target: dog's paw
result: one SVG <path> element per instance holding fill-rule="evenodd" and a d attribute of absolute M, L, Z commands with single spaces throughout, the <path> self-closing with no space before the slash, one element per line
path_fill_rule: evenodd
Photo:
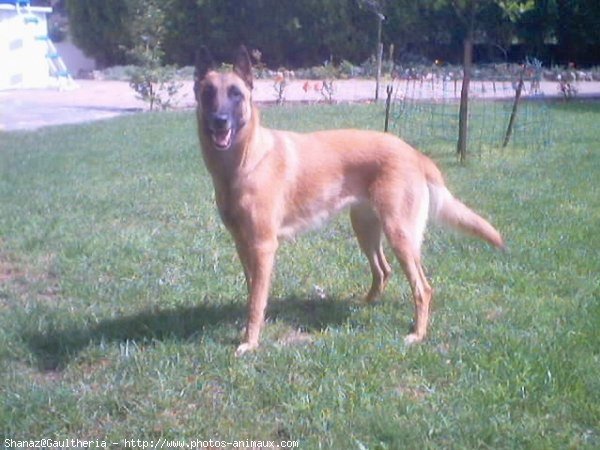
<path fill-rule="evenodd" d="M 258 343 L 251 343 L 245 342 L 238 346 L 236 350 L 235 355 L 236 357 L 240 357 L 246 353 L 254 350 L 258 347 Z"/>
<path fill-rule="evenodd" d="M 415 333 L 412 333 L 407 335 L 404 339 L 404 343 L 406 346 L 410 346 L 422 342 L 424 337 L 420 336 Z"/>
<path fill-rule="evenodd" d="M 362 298 L 362 304 L 367 305 L 374 305 L 379 302 L 380 298 L 379 294 L 373 294 L 369 293 L 369 294 Z"/>

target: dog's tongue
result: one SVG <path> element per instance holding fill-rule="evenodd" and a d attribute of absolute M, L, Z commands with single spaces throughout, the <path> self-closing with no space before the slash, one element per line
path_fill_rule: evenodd
<path fill-rule="evenodd" d="M 231 128 L 226 130 L 221 130 L 215 131 L 213 135 L 213 139 L 217 147 L 221 149 L 227 149 L 230 145 L 232 132 Z"/>

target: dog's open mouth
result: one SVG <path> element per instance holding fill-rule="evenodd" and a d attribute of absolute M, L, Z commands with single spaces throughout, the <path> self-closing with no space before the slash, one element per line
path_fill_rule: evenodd
<path fill-rule="evenodd" d="M 212 133 L 212 138 L 215 145 L 217 149 L 222 150 L 227 150 L 230 146 L 232 141 L 232 137 L 233 133 L 231 127 L 226 129 L 218 130 L 214 130 Z"/>

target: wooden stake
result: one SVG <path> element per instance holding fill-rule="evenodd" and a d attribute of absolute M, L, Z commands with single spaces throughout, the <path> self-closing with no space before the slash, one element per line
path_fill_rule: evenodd
<path fill-rule="evenodd" d="M 389 117 L 391 105 L 391 99 L 393 91 L 393 86 L 391 85 L 387 85 L 386 90 L 387 95 L 386 102 L 385 120 L 384 129 L 385 132 L 388 132 L 389 121 Z"/>
<path fill-rule="evenodd" d="M 524 79 L 525 65 L 524 65 L 520 75 L 519 82 L 516 90 L 514 102 L 503 144 L 502 148 L 506 148 L 510 140 L 512 133 L 517 112 L 519 102 L 524 84 Z"/>

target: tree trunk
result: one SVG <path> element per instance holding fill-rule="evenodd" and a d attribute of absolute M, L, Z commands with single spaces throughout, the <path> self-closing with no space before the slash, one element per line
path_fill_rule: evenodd
<path fill-rule="evenodd" d="M 457 147 L 457 153 L 461 164 L 466 163 L 467 152 L 468 130 L 468 98 L 471 73 L 472 57 L 473 43 L 472 32 L 469 32 L 463 43 L 464 47 L 463 62 L 463 76 L 459 114 L 459 133 Z"/>
<path fill-rule="evenodd" d="M 375 101 L 378 101 L 379 97 L 379 92 L 381 72 L 382 62 L 383 45 L 381 41 L 382 25 L 382 19 L 378 14 L 377 18 L 378 28 L 377 37 L 376 60 L 377 69 L 376 74 L 376 84 L 375 97 Z"/>

